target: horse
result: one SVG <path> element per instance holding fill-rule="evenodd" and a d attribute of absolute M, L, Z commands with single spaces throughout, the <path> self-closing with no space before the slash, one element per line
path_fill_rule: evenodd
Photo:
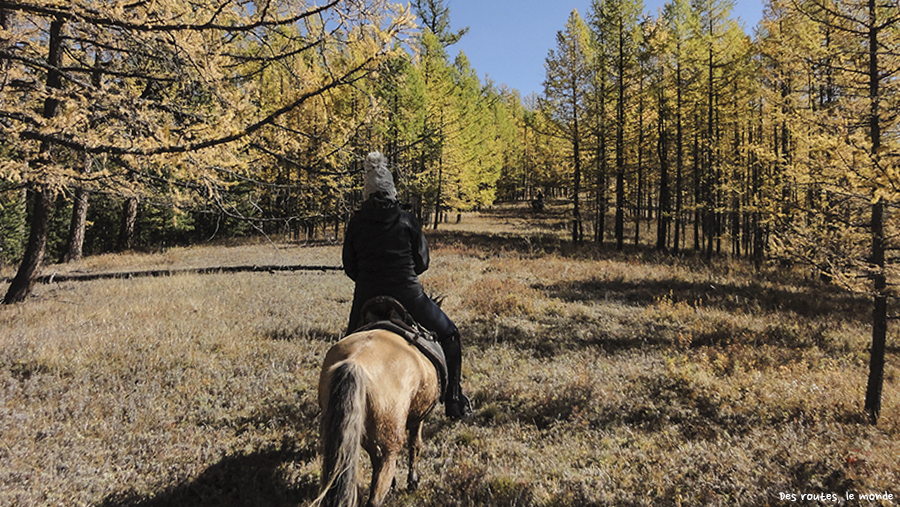
<path fill-rule="evenodd" d="M 358 501 L 357 468 L 361 448 L 366 449 L 372 464 L 372 476 L 367 507 L 380 507 L 394 482 L 397 459 L 406 439 L 408 447 L 409 467 L 407 487 L 411 490 L 417 489 L 419 478 L 416 468 L 422 442 L 422 423 L 434 408 L 439 397 L 439 380 L 436 370 L 428 359 L 404 338 L 393 332 L 381 328 L 349 334 L 330 348 L 323 363 L 318 388 L 320 410 L 320 441 L 323 457 L 320 495 L 312 505 L 324 507 L 355 507 Z"/>

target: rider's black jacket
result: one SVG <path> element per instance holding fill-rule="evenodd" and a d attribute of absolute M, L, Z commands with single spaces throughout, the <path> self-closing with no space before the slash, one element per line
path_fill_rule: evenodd
<path fill-rule="evenodd" d="M 364 202 L 361 208 L 351 219 L 347 227 L 342 254 L 344 271 L 356 284 L 356 295 L 379 293 L 390 295 L 402 301 L 417 297 L 424 292 L 417 276 L 426 270 L 429 264 L 428 246 L 419 223 L 412 214 L 400 208 L 399 203 L 395 200 L 384 198 L 377 192 Z"/>

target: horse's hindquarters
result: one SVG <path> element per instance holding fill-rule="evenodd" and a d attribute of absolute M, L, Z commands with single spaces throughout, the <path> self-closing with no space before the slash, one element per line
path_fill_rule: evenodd
<path fill-rule="evenodd" d="M 435 406 L 439 392 L 437 373 L 428 359 L 402 337 L 386 330 L 373 330 L 350 335 L 336 343 L 327 353 L 322 369 L 319 386 L 319 402 L 323 412 L 323 453 L 334 453 L 340 446 L 326 440 L 335 438 L 354 440 L 352 435 L 333 430 L 342 423 L 333 419 L 327 419 L 347 397 L 338 393 L 353 390 L 344 384 L 359 381 L 365 401 L 355 408 L 356 412 L 344 414 L 344 418 L 363 418 L 365 423 L 355 447 L 358 455 L 359 442 L 364 442 L 371 459 L 374 473 L 370 490 L 369 505 L 381 505 L 393 480 L 395 463 L 405 439 L 410 445 L 410 484 L 416 481 L 415 464 L 420 442 L 421 422 Z M 335 470 L 323 468 L 323 497 L 327 497 L 328 488 L 336 486 Z M 323 462 L 332 463 L 338 457 L 325 455 Z M 346 374 L 352 370 L 354 375 Z M 326 421 L 330 428 L 325 428 Z"/>

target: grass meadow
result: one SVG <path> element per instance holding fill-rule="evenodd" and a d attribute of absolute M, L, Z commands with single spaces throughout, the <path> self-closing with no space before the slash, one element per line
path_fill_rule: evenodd
<path fill-rule="evenodd" d="M 426 422 L 418 492 L 392 491 L 388 506 L 651 506 L 900 505 L 900 356 L 895 328 L 890 331 L 881 420 L 876 427 L 863 423 L 862 406 L 868 369 L 870 301 L 774 267 L 757 273 L 741 262 L 722 260 L 710 264 L 634 250 L 620 254 L 591 245 L 572 247 L 552 214 L 540 220 L 511 208 L 498 208 L 428 232 L 433 266 L 421 279 L 430 293 L 445 296 L 443 307 L 463 331 L 465 388 L 477 408 L 471 421 L 450 421 L 439 410 Z M 316 381 L 326 349 L 343 334 L 353 287 L 341 272 L 302 271 L 191 275 L 40 284 L 27 303 L 0 308 L 0 505 L 129 507 L 303 506 L 315 497 L 319 476 Z M 340 265 L 340 246 L 261 242 L 172 249 L 160 253 L 97 256 L 72 265 L 46 267 L 44 273 L 96 272 L 257 264 Z M 406 485 L 403 467 L 397 484 Z"/>

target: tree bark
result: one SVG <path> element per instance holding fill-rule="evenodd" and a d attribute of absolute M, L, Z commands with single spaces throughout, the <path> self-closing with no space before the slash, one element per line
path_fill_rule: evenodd
<path fill-rule="evenodd" d="M 717 235 L 714 230 L 715 220 L 714 213 L 716 208 L 714 199 L 716 184 L 714 178 L 716 162 L 714 157 L 714 55 L 712 43 L 709 43 L 707 69 L 708 77 L 706 123 L 704 150 L 704 173 L 702 182 L 704 199 L 703 214 L 703 231 L 705 243 L 705 258 L 708 262 L 712 259 L 714 240 Z M 710 16 L 710 24 L 709 33 L 712 38 L 713 32 L 712 20 Z"/>
<path fill-rule="evenodd" d="M 624 246 L 624 223 L 625 189 L 625 157 L 624 153 L 625 109 L 625 92 L 624 31 L 620 19 L 619 26 L 617 73 L 618 73 L 616 123 L 616 193 L 615 230 L 616 250 L 621 251 Z"/>
<path fill-rule="evenodd" d="M 885 268 L 884 200 L 877 197 L 872 207 L 871 231 L 872 239 L 871 261 L 875 269 L 873 280 L 874 295 L 872 343 L 870 355 L 870 367 L 864 408 L 872 424 L 876 424 L 881 410 L 881 400 L 884 374 L 887 325 L 887 304 Z M 874 164 L 878 158 L 881 145 L 880 105 L 879 89 L 880 79 L 878 57 L 878 33 L 877 14 L 875 0 L 868 0 L 869 15 L 868 38 L 869 62 L 868 69 L 870 106 L 869 111 L 869 127 L 871 142 L 871 155 Z"/>
<path fill-rule="evenodd" d="M 581 243 L 583 239 L 583 227 L 580 206 L 581 180 L 580 133 L 579 128 L 578 105 L 578 98 L 577 86 L 573 84 L 573 111 L 574 127 L 573 142 L 574 164 L 574 197 L 573 220 L 573 242 L 577 244 Z"/>
<path fill-rule="evenodd" d="M 608 123 L 606 117 L 606 87 L 605 82 L 601 86 L 600 93 L 598 98 L 599 106 L 599 120 L 597 148 L 596 156 L 598 168 L 597 173 L 597 208 L 595 224 L 595 242 L 602 244 L 605 238 L 606 215 L 608 207 L 608 180 L 607 137 L 606 132 L 608 127 Z"/>
<path fill-rule="evenodd" d="M 873 308 L 873 320 L 872 343 L 870 355 L 870 368 L 867 385 L 864 409 L 871 423 L 876 425 L 881 409 L 881 402 L 884 374 L 887 327 L 887 298 L 885 294 L 886 280 L 883 270 L 885 262 L 884 227 L 883 221 L 884 209 L 884 202 L 880 199 L 873 205 L 872 214 L 872 233 L 873 241 L 872 250 L 873 264 L 877 270 L 873 278 L 875 294 Z"/>
<path fill-rule="evenodd" d="M 32 212 L 29 238 L 21 265 L 6 294 L 3 303 L 10 304 L 21 302 L 25 300 L 31 292 L 44 257 L 53 205 L 53 196 L 50 190 L 44 188 L 31 193 L 32 205 Z"/>
<path fill-rule="evenodd" d="M 644 200 L 643 159 L 644 137 L 645 138 L 643 116 L 644 118 L 644 109 L 643 72 L 642 69 L 639 73 L 638 83 L 639 85 L 638 95 L 639 99 L 638 112 L 638 141 L 636 149 L 637 179 L 636 186 L 634 226 L 635 227 L 634 242 L 635 246 L 638 246 L 640 242 L 640 223 L 643 216 L 643 208 L 642 204 Z M 649 204 L 647 209 L 649 212 Z"/>
<path fill-rule="evenodd" d="M 658 204 L 656 250 L 663 252 L 668 251 L 668 231 L 671 221 L 671 212 L 669 178 L 668 143 L 667 124 L 667 108 L 665 104 L 664 91 L 660 91 L 658 127 L 658 155 L 660 166 L 659 196 Z"/>
<path fill-rule="evenodd" d="M 73 208 L 67 249 L 62 260 L 66 263 L 77 261 L 81 259 L 83 255 L 83 248 L 85 236 L 86 221 L 90 192 L 83 187 L 79 187 L 76 191 L 73 202 Z"/>
<path fill-rule="evenodd" d="M 679 40 L 678 51 L 678 56 L 679 60 L 676 64 L 676 148 L 676 171 L 675 194 L 675 211 L 673 247 L 673 252 L 677 253 L 681 250 L 683 223 L 683 179 L 684 157 L 683 114 L 682 116 L 683 98 L 683 87 L 681 73 L 681 44 Z"/>
<path fill-rule="evenodd" d="M 123 204 L 122 219 L 118 241 L 119 250 L 127 250 L 133 247 L 134 232 L 137 214 L 138 200 L 134 197 L 128 197 Z"/>

